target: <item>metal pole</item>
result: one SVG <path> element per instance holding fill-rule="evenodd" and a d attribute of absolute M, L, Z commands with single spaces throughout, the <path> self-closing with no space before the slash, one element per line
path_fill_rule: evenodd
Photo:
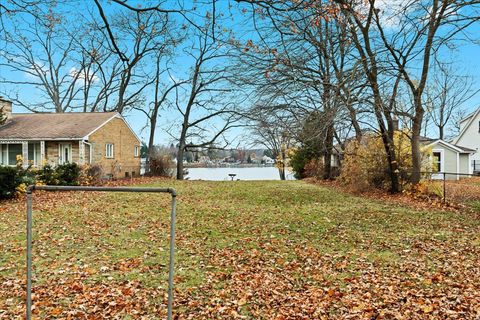
<path fill-rule="evenodd" d="M 175 235 L 176 213 L 176 194 L 172 192 L 172 203 L 171 216 L 170 239 L 170 246 L 169 269 L 169 276 L 168 299 L 168 313 L 167 320 L 173 320 L 173 297 L 174 275 L 174 259 L 175 239 Z"/>
<path fill-rule="evenodd" d="M 26 320 L 31 320 L 32 304 L 32 299 L 31 295 L 32 291 L 32 223 L 33 219 L 32 214 L 32 194 L 34 190 L 55 191 L 92 191 L 115 192 L 128 192 L 163 193 L 170 193 L 172 197 L 171 208 L 170 241 L 169 275 L 168 296 L 168 320 L 173 320 L 173 297 L 174 275 L 174 261 L 175 239 L 176 217 L 176 198 L 177 194 L 175 189 L 171 188 L 158 188 L 136 187 L 95 187 L 73 186 L 38 186 L 32 185 L 28 187 L 26 192 L 27 196 L 27 269 L 26 316 Z"/>
<path fill-rule="evenodd" d="M 32 296 L 31 298 L 32 290 L 32 191 L 27 189 L 27 281 L 26 304 L 26 319 L 31 320 L 32 302 Z"/>
<path fill-rule="evenodd" d="M 443 176 L 443 201 L 445 204 L 446 200 L 446 174 L 444 171 Z"/>

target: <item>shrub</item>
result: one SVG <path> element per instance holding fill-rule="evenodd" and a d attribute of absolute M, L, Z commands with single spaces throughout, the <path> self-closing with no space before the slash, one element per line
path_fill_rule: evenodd
<path fill-rule="evenodd" d="M 19 165 L 15 166 L 17 167 L 0 166 L 0 199 L 7 199 L 15 197 L 19 193 L 24 193 L 29 185 L 35 184 L 35 174 L 30 168 L 24 169 Z"/>
<path fill-rule="evenodd" d="M 39 180 L 43 183 L 47 185 L 60 185 L 59 181 L 58 174 L 54 167 L 48 164 L 47 164 L 37 171 L 37 179 Z"/>
<path fill-rule="evenodd" d="M 79 184 L 82 185 L 97 185 L 101 184 L 103 175 L 104 175 L 103 167 L 101 165 L 95 164 L 93 165 L 87 165 L 82 168 L 79 179 Z"/>
<path fill-rule="evenodd" d="M 306 147 L 302 147 L 297 149 L 293 150 L 289 156 L 290 160 L 289 162 L 293 172 L 296 179 L 301 179 L 312 176 L 313 172 L 317 169 L 313 169 L 313 166 L 316 166 L 320 160 L 315 160 L 318 159 L 318 154 L 313 150 Z M 312 161 L 317 162 L 315 165 Z"/>
<path fill-rule="evenodd" d="M 344 152 L 344 159 L 342 165 L 342 171 L 339 178 L 340 182 L 349 187 L 354 191 L 361 191 L 374 188 L 381 189 L 388 189 L 390 186 L 389 167 L 387 158 L 381 137 L 378 135 L 367 135 L 363 137 L 361 142 L 355 141 L 348 144 Z M 411 143 L 406 132 L 396 131 L 394 138 L 395 151 L 397 158 L 400 182 L 403 185 L 407 185 L 412 168 Z M 426 155 L 431 151 L 426 149 L 422 151 L 424 160 L 423 167 L 423 171 L 431 171 L 431 162 Z"/>
<path fill-rule="evenodd" d="M 175 166 L 169 155 L 154 154 L 149 160 L 149 175 L 155 176 L 159 176 L 170 177 L 174 175 L 175 171 Z"/>
<path fill-rule="evenodd" d="M 81 170 L 80 166 L 75 163 L 65 163 L 67 164 L 60 165 L 56 167 L 57 175 L 58 173 L 59 183 L 61 185 L 79 185 L 79 181 Z"/>
<path fill-rule="evenodd" d="M 21 183 L 21 178 L 18 174 L 18 167 L 8 167 L 0 166 L 0 199 L 6 199 L 14 197 L 16 194 L 16 189 Z"/>
<path fill-rule="evenodd" d="M 69 163 L 60 165 L 55 168 L 48 164 L 41 169 L 37 173 L 37 179 L 48 185 L 79 185 L 80 183 L 81 168 L 75 163 Z"/>
<path fill-rule="evenodd" d="M 316 158 L 318 159 L 312 159 L 305 165 L 304 170 L 304 175 L 307 177 L 311 177 L 320 178 L 324 175 L 323 174 L 324 167 L 322 159 Z"/>

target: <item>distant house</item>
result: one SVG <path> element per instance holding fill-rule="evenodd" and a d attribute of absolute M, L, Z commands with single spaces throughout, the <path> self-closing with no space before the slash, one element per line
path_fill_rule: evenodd
<path fill-rule="evenodd" d="M 95 164 L 101 166 L 105 175 L 113 177 L 124 177 L 140 175 L 140 162 L 141 158 L 140 149 L 141 142 L 123 117 L 116 112 L 104 113 L 34 113 L 26 114 L 12 113 L 12 102 L 0 98 L 0 107 L 7 116 L 7 121 L 0 128 L 0 165 L 16 165 L 18 156 L 22 157 L 24 166 L 32 165 L 36 167 L 43 167 L 46 163 L 54 166 L 67 163 L 88 164 Z"/>
<path fill-rule="evenodd" d="M 262 157 L 262 162 L 265 164 L 275 164 L 275 160 L 265 155 L 265 156 Z"/>
<path fill-rule="evenodd" d="M 448 142 L 440 139 L 436 139 L 425 137 L 420 137 L 420 142 L 422 147 L 431 149 L 431 154 L 428 159 L 424 159 L 432 164 L 433 171 L 439 172 L 432 175 L 432 179 L 443 179 L 446 172 L 445 177 L 448 180 L 457 180 L 463 177 L 468 177 L 467 175 L 463 176 L 462 174 L 472 174 L 473 170 L 471 163 L 472 159 L 476 153 L 476 150 Z M 331 160 L 331 164 L 332 168 L 340 168 L 344 155 L 342 150 L 339 145 L 335 145 L 334 148 Z M 351 143 L 355 139 L 353 138 L 346 140 L 345 144 Z"/>
<path fill-rule="evenodd" d="M 475 153 L 471 157 L 471 164 L 472 168 L 471 171 L 476 173 L 480 173 L 480 107 L 478 109 L 464 118 L 460 120 L 459 124 L 460 128 L 459 135 L 452 140 L 452 143 L 466 147 L 475 151 Z"/>
<path fill-rule="evenodd" d="M 443 173 L 445 173 L 445 178 L 449 180 L 457 180 L 463 177 L 469 177 L 461 174 L 473 174 L 473 169 L 471 165 L 471 160 L 476 151 L 472 149 L 457 145 L 438 139 L 431 139 L 422 137 L 421 142 L 424 146 L 432 149 L 433 170 L 439 173 L 433 175 L 433 179 L 443 179 Z"/>

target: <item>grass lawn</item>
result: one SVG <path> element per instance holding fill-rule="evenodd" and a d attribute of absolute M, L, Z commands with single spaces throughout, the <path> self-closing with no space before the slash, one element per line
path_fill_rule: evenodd
<path fill-rule="evenodd" d="M 297 181 L 247 182 L 180 182 L 163 180 L 149 186 L 173 186 L 178 190 L 175 313 L 178 319 L 343 319 L 349 317 L 355 319 L 478 319 L 480 315 L 480 214 L 427 211 L 419 211 L 343 194 L 326 188 Z M 34 205 L 34 264 L 35 268 L 34 291 L 35 314 L 37 319 L 157 319 L 165 316 L 168 254 L 169 196 L 144 194 L 47 194 L 38 192 Z M 24 314 L 25 261 L 25 206 L 20 202 L 0 202 L 0 319 L 13 319 Z"/>

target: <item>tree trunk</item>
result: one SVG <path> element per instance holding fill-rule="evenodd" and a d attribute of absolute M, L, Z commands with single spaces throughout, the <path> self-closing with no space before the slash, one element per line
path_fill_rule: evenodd
<path fill-rule="evenodd" d="M 150 130 L 148 146 L 148 150 L 147 161 L 151 161 L 150 160 L 154 155 L 154 137 L 156 129 L 156 119 L 152 118 L 150 122 Z"/>
<path fill-rule="evenodd" d="M 423 109 L 421 105 L 421 97 L 416 97 L 414 101 L 416 110 L 415 117 L 413 118 L 412 133 L 412 142 L 411 146 L 412 150 L 412 168 L 411 183 L 416 184 L 420 183 L 421 175 L 421 165 L 422 159 L 420 149 L 420 137 L 423 118 L 424 113 Z"/>
<path fill-rule="evenodd" d="M 178 150 L 177 157 L 177 172 L 176 176 L 177 180 L 183 180 L 184 178 L 184 168 L 183 161 L 185 149 L 185 147 L 183 143 L 180 143 Z"/>
<path fill-rule="evenodd" d="M 282 180 L 286 180 L 286 172 L 285 174 L 286 167 L 285 163 L 286 159 L 285 151 L 283 150 L 282 149 L 280 154 L 281 156 L 281 162 L 278 167 L 280 179 Z"/>
<path fill-rule="evenodd" d="M 334 128 L 333 123 L 332 122 L 328 127 L 327 130 L 325 145 L 324 158 L 324 162 L 323 179 L 325 180 L 333 179 L 331 162 L 333 151 Z"/>

